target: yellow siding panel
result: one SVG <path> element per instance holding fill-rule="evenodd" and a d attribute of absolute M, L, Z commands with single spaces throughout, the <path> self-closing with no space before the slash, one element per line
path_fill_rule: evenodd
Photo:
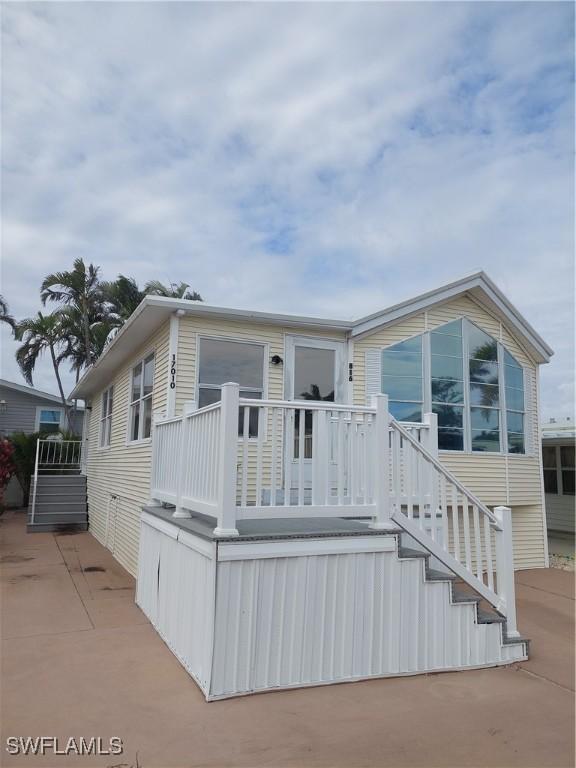
<path fill-rule="evenodd" d="M 110 548 L 117 559 L 131 574 L 136 575 L 139 537 L 139 518 L 142 505 L 149 501 L 150 487 L 151 445 L 149 441 L 139 445 L 127 445 L 129 393 L 131 369 L 139 360 L 154 349 L 155 355 L 153 410 L 165 409 L 167 388 L 169 323 L 166 323 L 138 350 L 126 362 L 109 383 L 114 385 L 114 400 L 112 416 L 111 443 L 109 448 L 99 449 L 99 434 L 101 411 L 101 391 L 93 398 L 88 427 L 88 452 L 87 469 L 88 483 L 89 529 L 99 541 Z"/>
<path fill-rule="evenodd" d="M 301 335 L 309 337 L 329 338 L 341 341 L 345 341 L 345 335 L 337 331 L 307 331 L 265 324 L 192 317 L 181 318 L 178 354 L 178 364 L 176 406 L 176 412 L 181 413 L 185 400 L 196 400 L 196 378 L 197 340 L 199 336 L 217 336 L 225 338 L 268 344 L 267 366 L 265 371 L 267 379 L 267 396 L 272 399 L 284 399 L 284 365 L 271 365 L 270 358 L 274 355 L 278 355 L 285 361 L 284 341 L 286 335 Z"/>

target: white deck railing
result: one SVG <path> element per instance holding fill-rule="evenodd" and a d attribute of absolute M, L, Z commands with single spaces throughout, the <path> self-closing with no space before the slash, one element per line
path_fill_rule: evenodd
<path fill-rule="evenodd" d="M 400 424 L 390 417 L 386 395 L 376 395 L 373 408 L 316 401 L 241 400 L 236 383 L 222 386 L 222 402 L 197 410 L 188 410 L 180 417 L 154 419 L 151 500 L 176 505 L 175 516 L 186 517 L 193 511 L 217 518 L 216 535 L 237 535 L 237 520 L 300 517 L 370 518 L 370 527 L 384 529 L 400 526 L 443 563 L 507 616 L 510 634 L 515 631 L 510 510 L 502 507 L 491 511 L 438 461 L 436 415 L 426 414 L 423 424 Z"/>

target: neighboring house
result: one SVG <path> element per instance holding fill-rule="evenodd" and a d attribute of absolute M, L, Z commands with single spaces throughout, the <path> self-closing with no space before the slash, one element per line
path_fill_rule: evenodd
<path fill-rule="evenodd" d="M 546 567 L 548 560 L 541 463 L 538 392 L 539 368 L 553 352 L 485 274 L 478 273 L 353 322 L 215 307 L 183 300 L 148 295 L 71 394 L 86 401 L 87 478 L 90 530 L 138 580 L 138 602 L 210 699 L 270 687 L 501 663 L 526 658 L 526 647 L 516 633 L 512 568 Z M 483 621 L 462 597 L 471 613 L 456 626 L 446 605 L 461 603 L 455 592 L 442 591 L 454 574 L 499 612 Z M 390 618 L 394 627 L 411 603 L 420 607 L 405 617 L 388 654 L 354 656 L 360 646 L 375 649 L 391 631 L 381 611 L 401 611 Z M 194 612 L 193 626 L 207 626 L 191 652 L 169 614 L 185 608 Z M 345 648 L 308 657 L 312 623 L 321 622 L 314 633 Z M 272 658 L 289 627 L 296 626 L 288 639 L 294 663 Z M 420 588 L 420 560 L 429 554 L 435 569 L 425 570 L 425 583 L 438 579 L 443 586 Z M 381 593 L 383 573 L 397 585 L 390 593 Z M 259 654 L 270 652 L 269 664 L 259 668 Z M 236 673 L 224 659 L 246 652 L 234 662 Z M 362 603 L 367 590 L 376 602 Z M 349 661 L 334 661 L 341 651 Z"/>
<path fill-rule="evenodd" d="M 6 436 L 16 432 L 23 432 L 27 434 L 38 432 L 48 434 L 64 430 L 68 431 L 69 427 L 66 421 L 65 410 L 59 397 L 33 388 L 0 378 L 0 436 Z M 5 500 L 7 506 L 19 506 L 22 502 L 22 491 L 17 480 L 13 478 L 6 489 Z M 72 431 L 81 436 L 84 414 L 83 406 L 77 406 L 76 411 L 72 410 Z M 69 406 L 73 410 L 73 403 L 69 401 Z"/>
<path fill-rule="evenodd" d="M 542 446 L 545 500 L 548 531 L 555 533 L 565 533 L 575 535 L 575 445 L 576 431 L 574 422 L 570 417 L 562 419 L 552 419 L 547 423 L 542 425 Z"/>

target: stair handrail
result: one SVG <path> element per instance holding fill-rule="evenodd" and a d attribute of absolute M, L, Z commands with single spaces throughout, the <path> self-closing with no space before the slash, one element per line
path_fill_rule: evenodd
<path fill-rule="evenodd" d="M 502 530 L 501 526 L 495 514 L 468 489 L 432 454 L 416 439 L 395 419 L 390 417 L 390 427 L 397 431 L 417 450 L 448 480 L 465 496 L 472 505 L 477 507 L 482 513 L 488 517 L 493 526 L 497 530 Z"/>

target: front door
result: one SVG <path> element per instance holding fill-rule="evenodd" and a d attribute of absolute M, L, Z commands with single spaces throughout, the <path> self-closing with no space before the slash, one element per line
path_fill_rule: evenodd
<path fill-rule="evenodd" d="M 304 401 L 345 402 L 346 391 L 345 376 L 345 342 L 301 336 L 286 336 L 285 398 L 289 400 Z M 307 487 L 311 486 L 312 432 L 312 413 L 306 410 L 302 425 L 299 412 L 292 416 L 291 423 L 286 425 L 287 447 L 287 454 L 291 459 L 293 470 L 298 461 L 301 445 L 304 450 L 304 481 Z M 291 489 L 297 487 L 297 473 L 291 470 L 288 484 Z M 304 430 L 303 441 L 300 437 L 301 425 Z"/>

